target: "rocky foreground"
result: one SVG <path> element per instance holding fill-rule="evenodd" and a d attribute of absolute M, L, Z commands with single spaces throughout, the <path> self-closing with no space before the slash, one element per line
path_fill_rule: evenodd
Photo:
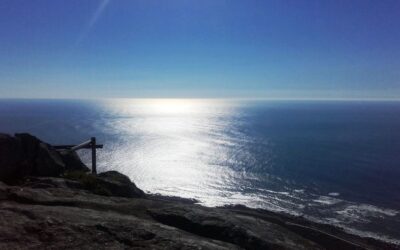
<path fill-rule="evenodd" d="M 297 217 L 292 217 L 261 210 L 250 209 L 242 206 L 236 206 L 217 208 L 208 208 L 196 205 L 194 201 L 179 198 L 158 196 L 146 194 L 137 187 L 125 176 L 115 171 L 110 171 L 96 175 L 88 174 L 89 169 L 83 164 L 75 153 L 67 151 L 56 151 L 51 146 L 28 134 L 17 134 L 13 136 L 0 134 L 0 249 L 129 249 L 133 248 L 154 249 L 395 249 L 396 246 L 370 239 L 350 235 L 334 227 L 316 224 Z"/>

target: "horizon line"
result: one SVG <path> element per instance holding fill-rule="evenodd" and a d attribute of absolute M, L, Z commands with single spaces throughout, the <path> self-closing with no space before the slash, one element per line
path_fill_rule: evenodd
<path fill-rule="evenodd" d="M 400 98 L 346 98 L 340 97 L 324 98 L 320 97 L 312 98 L 289 98 L 281 97 L 277 98 L 271 97 L 83 97 L 85 98 L 79 97 L 0 97 L 0 100 L 115 100 L 138 99 L 145 99 L 149 100 L 154 99 L 154 100 L 158 99 L 183 100 L 216 100 L 249 101 L 395 101 L 393 102 L 400 101 Z"/>

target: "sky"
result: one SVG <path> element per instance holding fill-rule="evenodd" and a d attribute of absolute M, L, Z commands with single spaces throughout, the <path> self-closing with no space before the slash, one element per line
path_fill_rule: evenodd
<path fill-rule="evenodd" d="M 400 99 L 400 0 L 309 0 L 249 1 L 239 0 L 69 0 L 0 0 L 0 98 L 129 98 L 139 97 L 204 98 L 257 98 L 308 99 L 312 98 Z"/>

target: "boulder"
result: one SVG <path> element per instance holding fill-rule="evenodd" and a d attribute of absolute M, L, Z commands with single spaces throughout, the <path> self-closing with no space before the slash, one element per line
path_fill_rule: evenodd
<path fill-rule="evenodd" d="M 109 171 L 107 172 L 101 173 L 97 175 L 97 180 L 100 185 L 107 190 L 114 196 L 127 197 L 144 197 L 145 193 L 140 189 L 126 176 L 116 171 Z"/>

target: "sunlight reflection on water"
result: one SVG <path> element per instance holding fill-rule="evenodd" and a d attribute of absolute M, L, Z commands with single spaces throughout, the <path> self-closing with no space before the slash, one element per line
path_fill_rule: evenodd
<path fill-rule="evenodd" d="M 375 231 L 378 225 L 392 221 L 394 225 L 387 228 L 387 232 L 397 238 L 396 228 L 400 218 L 399 213 L 395 210 L 385 209 L 370 205 L 351 202 L 339 198 L 340 194 L 332 190 L 325 195 L 316 187 L 301 184 L 295 174 L 299 172 L 305 174 L 308 165 L 298 166 L 298 157 L 277 151 L 276 141 L 287 135 L 297 138 L 303 131 L 300 122 L 291 131 L 290 123 L 285 122 L 286 129 L 281 131 L 279 125 L 274 124 L 274 132 L 266 131 L 265 136 L 261 139 L 251 133 L 249 122 L 254 116 L 248 119 L 245 107 L 246 103 L 236 101 L 196 99 L 123 99 L 102 101 L 100 105 L 101 112 L 94 128 L 105 137 L 105 149 L 99 155 L 99 171 L 116 170 L 127 175 L 141 188 L 148 192 L 197 199 L 205 206 L 220 206 L 228 204 L 243 204 L 250 207 L 261 208 L 303 216 L 318 222 L 331 223 L 362 235 L 385 238 Z M 311 175 L 320 173 L 316 167 L 312 172 L 308 172 L 304 180 L 312 180 Z M 286 165 L 276 162 L 276 158 L 294 160 Z M 262 117 L 262 125 L 271 123 L 267 114 Z M 313 156 L 311 163 L 319 159 L 318 150 Z M 302 146 L 297 145 L 296 150 L 300 151 Z M 271 138 L 277 132 L 278 137 Z M 399 242 L 389 237 L 392 242 Z M 329 196 L 335 193 L 335 198 Z"/>
<path fill-rule="evenodd" d="M 213 100 L 201 99 L 115 99 L 111 100 L 0 100 L 0 131 L 7 133 L 29 132 L 52 144 L 77 144 L 94 135 L 105 148 L 98 153 L 98 171 L 116 170 L 128 175 L 138 186 L 148 192 L 198 199 L 203 205 L 210 206 L 237 204 L 300 215 L 319 222 L 334 224 L 361 235 L 387 239 L 400 244 L 399 175 L 398 169 L 400 142 L 400 118 L 400 103 L 350 102 L 295 102 Z M 86 163 L 90 165 L 90 152 L 83 150 L 80 154 Z"/>
<path fill-rule="evenodd" d="M 121 138 L 111 145 L 107 145 L 111 150 L 103 156 L 100 168 L 109 169 L 117 169 L 128 175 L 141 187 L 147 191 L 190 198 L 199 198 L 208 205 L 222 205 L 218 200 L 224 190 L 237 189 L 237 179 L 242 177 L 240 172 L 234 171 L 223 164 L 232 161 L 230 151 L 232 146 L 236 146 L 243 135 L 239 136 L 237 131 L 231 131 L 236 134 L 235 138 L 229 137 L 227 131 L 234 130 L 235 110 L 235 104 L 216 100 L 160 99 L 154 100 L 146 99 L 144 100 L 121 100 L 104 103 L 107 110 L 116 119 L 110 119 L 104 128 L 121 134 Z M 229 195 L 229 192 L 225 192 L 224 196 Z"/>

